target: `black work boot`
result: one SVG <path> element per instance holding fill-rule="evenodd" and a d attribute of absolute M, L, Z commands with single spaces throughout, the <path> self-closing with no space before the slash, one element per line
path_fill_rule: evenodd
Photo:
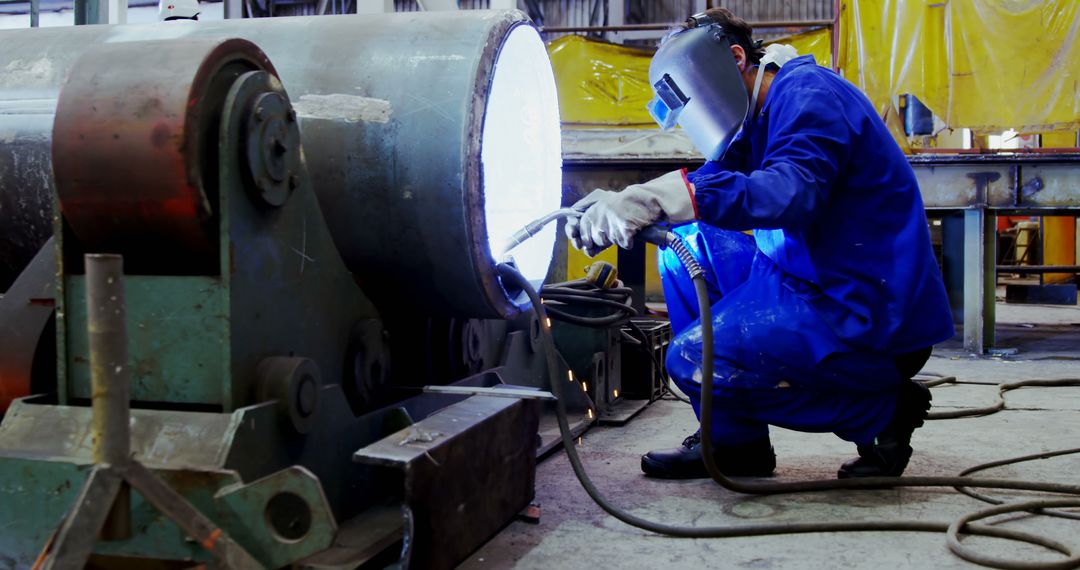
<path fill-rule="evenodd" d="M 700 430 L 686 438 L 680 447 L 672 449 L 654 450 L 642 456 L 641 468 L 646 476 L 669 479 L 692 479 L 709 477 L 702 457 Z M 764 477 L 771 476 L 775 468 L 775 455 L 768 436 L 761 439 L 742 444 L 714 446 L 714 455 L 717 464 L 723 474 L 729 476 L 751 476 Z"/>
<path fill-rule="evenodd" d="M 890 422 L 872 444 L 858 446 L 859 457 L 845 462 L 838 471 L 838 478 L 848 478 L 891 476 L 901 476 L 905 469 L 913 452 L 910 442 L 913 431 L 924 424 L 932 397 L 928 388 L 921 383 L 908 379 L 901 385 L 894 415 Z"/>

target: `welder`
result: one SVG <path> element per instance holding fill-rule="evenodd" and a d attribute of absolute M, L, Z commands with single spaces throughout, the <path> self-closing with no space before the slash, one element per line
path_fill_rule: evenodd
<path fill-rule="evenodd" d="M 718 466 L 728 476 L 770 476 L 777 462 L 769 436 L 769 425 L 807 432 L 830 432 L 857 445 L 858 456 L 840 466 L 838 477 L 900 476 L 912 456 L 911 437 L 930 409 L 930 391 L 912 379 L 929 358 L 932 345 L 952 337 L 954 328 L 941 276 L 933 255 L 926 216 L 913 170 L 869 100 L 852 84 L 788 46 L 760 47 L 748 23 L 719 7 L 693 17 L 664 40 L 650 64 L 650 80 L 656 93 L 649 110 L 664 129 L 679 124 L 708 161 L 694 172 L 676 171 L 618 192 L 597 189 L 573 206 L 584 214 L 566 223 L 567 238 L 591 255 L 610 246 L 632 247 L 633 235 L 644 227 L 662 221 L 673 225 L 708 271 L 714 341 L 714 410 L 709 422 Z M 700 414 L 701 332 L 693 288 L 685 270 L 672 253 L 661 252 L 660 271 L 674 337 L 666 361 L 668 373 Z M 642 456 L 642 470 L 649 476 L 668 478 L 706 478 L 698 432 L 677 448 L 652 451 Z"/>

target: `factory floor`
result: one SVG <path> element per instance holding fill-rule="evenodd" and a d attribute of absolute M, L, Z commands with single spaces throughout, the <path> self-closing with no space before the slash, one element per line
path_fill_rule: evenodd
<path fill-rule="evenodd" d="M 538 466 L 536 496 L 542 514 L 538 525 L 515 520 L 463 563 L 462 569 L 680 568 L 979 568 L 950 554 L 942 534 L 901 532 L 791 535 L 727 539 L 678 539 L 659 536 L 625 525 L 601 511 L 588 497 L 574 477 L 564 453 L 559 450 Z M 671 481 L 645 479 L 639 469 L 639 455 L 653 448 L 674 446 L 695 429 L 695 416 L 685 403 L 657 401 L 624 427 L 592 427 L 578 444 L 588 471 L 604 494 L 623 508 L 650 520 L 693 526 L 896 518 L 949 521 L 987 505 L 947 488 L 830 492 L 759 497 L 734 494 L 707 480 Z M 988 461 L 1057 449 L 1080 447 L 1080 387 L 1018 389 L 1006 394 L 1009 410 L 985 417 L 928 422 L 912 439 L 916 451 L 906 475 L 955 475 L 964 468 Z M 974 358 L 963 351 L 956 339 L 938 348 L 923 371 L 956 376 L 964 385 L 941 386 L 933 390 L 935 410 L 987 405 L 994 401 L 996 383 L 1031 378 L 1080 378 L 1080 307 L 1017 306 L 998 303 L 998 346 L 1017 350 L 1012 355 Z M 778 457 L 777 480 L 832 478 L 842 461 L 854 456 L 854 446 L 828 434 L 805 434 L 773 428 L 772 437 Z M 1080 454 L 987 470 L 983 475 L 1074 483 L 1080 480 Z M 1080 549 L 1080 520 L 1020 516 L 1003 523 L 1013 528 L 1044 533 Z M 992 539 L 970 538 L 964 541 L 988 553 L 1023 559 L 1054 560 L 1057 555 L 1032 547 Z M 1020 493 L 992 492 L 999 497 L 1020 497 Z"/>

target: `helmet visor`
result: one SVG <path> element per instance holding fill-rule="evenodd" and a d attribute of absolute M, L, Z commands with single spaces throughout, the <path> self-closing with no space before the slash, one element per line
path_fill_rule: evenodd
<path fill-rule="evenodd" d="M 718 160 L 724 153 L 745 119 L 749 104 L 747 91 L 723 29 L 718 23 L 706 26 L 682 30 L 669 36 L 660 47 L 650 63 L 650 80 L 656 96 L 648 106 L 650 113 L 662 128 L 668 129 L 677 124 L 685 131 L 699 151 L 709 160 Z"/>

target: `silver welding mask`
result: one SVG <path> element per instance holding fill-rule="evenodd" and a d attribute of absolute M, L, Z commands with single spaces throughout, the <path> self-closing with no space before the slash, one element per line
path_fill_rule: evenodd
<path fill-rule="evenodd" d="M 748 95 L 723 28 L 719 24 L 707 23 L 696 27 L 675 32 L 663 42 L 651 61 L 649 75 L 656 96 L 648 105 L 650 113 L 663 129 L 671 129 L 677 124 L 687 133 L 698 150 L 709 160 L 718 160 L 724 153 L 743 123 L 749 107 Z"/>

